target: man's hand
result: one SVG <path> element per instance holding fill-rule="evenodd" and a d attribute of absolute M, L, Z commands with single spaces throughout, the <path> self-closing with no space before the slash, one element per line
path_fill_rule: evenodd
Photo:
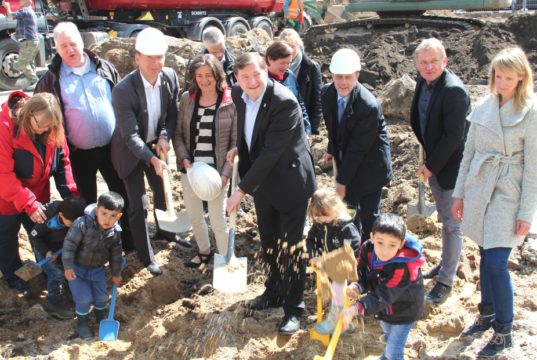
<path fill-rule="evenodd" d="M 165 154 L 167 154 L 170 149 L 170 146 L 168 141 L 163 138 L 159 138 L 157 142 L 155 150 L 158 155 L 162 152 Z"/>
<path fill-rule="evenodd" d="M 457 221 L 461 222 L 463 218 L 464 213 L 464 209 L 463 200 L 459 198 L 454 198 L 453 201 L 451 210 L 452 214 L 452 215 Z"/>
<path fill-rule="evenodd" d="M 66 269 L 64 272 L 64 276 L 66 280 L 71 281 L 75 280 L 76 279 L 76 275 L 73 269 Z"/>
<path fill-rule="evenodd" d="M 424 181 L 428 180 L 433 174 L 426 166 L 425 164 L 422 164 L 416 173 L 416 175 Z"/>
<path fill-rule="evenodd" d="M 45 207 L 39 202 L 37 201 L 35 202 L 38 206 L 37 210 L 33 212 L 30 218 L 34 223 L 41 224 L 45 222 L 46 220 Z"/>
<path fill-rule="evenodd" d="M 112 276 L 112 281 L 115 285 L 119 286 L 121 284 L 121 280 L 122 280 L 121 276 Z"/>
<path fill-rule="evenodd" d="M 328 153 L 324 153 L 323 158 L 325 164 L 328 165 L 332 163 L 333 156 L 332 155 Z"/>
<path fill-rule="evenodd" d="M 346 192 L 346 185 L 341 185 L 343 184 L 336 183 L 336 192 L 341 199 L 343 200 L 345 198 Z"/>
<path fill-rule="evenodd" d="M 518 236 L 527 236 L 531 228 L 531 223 L 525 222 L 527 221 L 517 220 L 516 222 L 515 235 Z"/>
<path fill-rule="evenodd" d="M 164 170 L 168 170 L 169 172 L 169 168 L 167 164 L 159 159 L 155 156 L 151 158 L 151 163 L 154 168 L 157 175 L 162 177 L 163 172 Z"/>
<path fill-rule="evenodd" d="M 240 205 L 243 197 L 244 197 L 243 193 L 238 190 L 235 190 L 232 194 L 227 200 L 227 204 L 226 207 L 228 216 L 230 215 L 233 210 L 239 211 L 238 210 L 240 209 Z"/>
<path fill-rule="evenodd" d="M 234 147 L 228 151 L 226 157 L 227 161 L 232 165 L 233 165 L 234 159 L 237 154 L 238 154 L 238 150 L 237 147 Z"/>

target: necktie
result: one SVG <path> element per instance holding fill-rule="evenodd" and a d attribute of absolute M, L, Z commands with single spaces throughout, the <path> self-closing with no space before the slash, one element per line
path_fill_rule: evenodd
<path fill-rule="evenodd" d="M 342 98 L 341 97 L 338 101 L 338 123 L 342 123 L 341 122 L 343 118 L 343 114 L 345 109 L 345 100 Z"/>

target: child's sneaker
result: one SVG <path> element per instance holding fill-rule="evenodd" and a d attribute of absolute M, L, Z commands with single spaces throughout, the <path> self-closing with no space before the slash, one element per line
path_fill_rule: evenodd
<path fill-rule="evenodd" d="M 74 312 L 69 309 L 65 303 L 61 302 L 52 301 L 48 298 L 47 300 L 43 308 L 44 308 L 45 312 L 50 315 L 61 320 L 66 320 L 74 318 Z"/>
<path fill-rule="evenodd" d="M 331 304 L 328 316 L 323 322 L 316 324 L 314 328 L 317 333 L 322 334 L 332 334 L 337 324 L 337 315 L 343 310 L 343 306 L 338 306 Z"/>

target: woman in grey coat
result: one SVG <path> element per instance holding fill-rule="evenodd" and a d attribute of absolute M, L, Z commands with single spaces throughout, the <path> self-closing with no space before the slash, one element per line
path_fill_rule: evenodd
<path fill-rule="evenodd" d="M 512 248 L 521 244 L 529 232 L 537 203 L 537 142 L 537 102 L 533 93 L 532 73 L 526 56 L 520 48 L 509 48 L 500 52 L 492 61 L 490 75 L 490 94 L 484 98 L 468 117 L 471 124 L 453 196 L 452 212 L 455 218 L 462 222 L 463 233 L 478 244 L 481 256 L 480 269 L 481 301 L 479 305 L 480 314 L 474 324 L 463 331 L 463 336 L 479 334 L 492 327 L 495 333 L 487 345 L 479 352 L 478 356 L 493 356 L 504 349 L 512 346 L 511 330 L 514 316 L 513 303 L 513 289 L 507 265 Z"/>

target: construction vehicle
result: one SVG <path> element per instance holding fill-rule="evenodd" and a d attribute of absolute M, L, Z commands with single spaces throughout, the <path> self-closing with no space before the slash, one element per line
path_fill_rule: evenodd
<path fill-rule="evenodd" d="M 34 0 L 33 6 L 38 18 L 38 28 L 40 35 L 40 54 L 37 62 L 37 66 L 45 66 L 53 53 L 53 45 L 50 33 L 54 25 L 61 21 L 72 21 L 80 28 L 86 47 L 92 43 L 105 39 L 109 36 L 134 37 L 145 27 L 150 26 L 158 28 L 168 35 L 199 40 L 204 29 L 210 26 L 218 26 L 226 36 L 235 36 L 255 28 L 263 29 L 272 37 L 277 30 L 284 25 L 283 12 L 283 0 L 231 0 L 227 1 L 209 0 L 185 0 L 181 1 L 165 0 Z M 0 89 L 15 89 L 20 87 L 18 81 L 23 75 L 13 67 L 18 58 L 19 43 L 11 38 L 17 22 L 8 20 L 0 8 Z M 13 11 L 19 10 L 19 0 L 8 0 Z"/>

